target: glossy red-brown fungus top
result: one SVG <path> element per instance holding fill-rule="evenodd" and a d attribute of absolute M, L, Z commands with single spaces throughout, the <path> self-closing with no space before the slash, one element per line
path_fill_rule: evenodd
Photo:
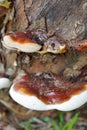
<path fill-rule="evenodd" d="M 87 49 L 87 40 L 83 40 L 81 41 L 80 41 L 76 47 L 77 50 L 81 51 Z"/>
<path fill-rule="evenodd" d="M 33 95 L 35 96 L 44 102 L 44 103 L 49 104 L 61 103 L 70 99 L 72 96 L 80 93 L 86 89 L 87 89 L 87 83 L 83 82 L 85 83 L 76 82 L 78 83 L 72 83 L 67 81 L 63 79 L 58 76 L 51 73 L 42 73 L 40 74 L 30 74 L 23 76 L 19 81 L 15 80 L 14 86 L 14 90 L 20 93 L 23 93 L 29 95 Z"/>
<path fill-rule="evenodd" d="M 21 44 L 25 44 L 25 43 L 29 44 L 33 44 L 31 43 L 36 44 L 36 42 L 32 39 L 32 35 L 31 32 L 27 31 L 25 32 L 18 32 L 10 33 L 9 35 L 12 40 L 16 43 Z"/>

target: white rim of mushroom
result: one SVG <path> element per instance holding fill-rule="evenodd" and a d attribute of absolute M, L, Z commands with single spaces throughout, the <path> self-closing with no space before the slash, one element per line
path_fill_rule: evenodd
<path fill-rule="evenodd" d="M 18 80 L 14 82 L 10 89 L 9 94 L 10 92 L 10 95 L 14 101 L 15 101 L 19 104 L 29 109 L 43 111 L 55 109 L 63 111 L 70 111 L 75 109 L 81 106 L 87 102 L 87 84 L 85 84 L 85 88 L 86 88 L 85 90 L 81 92 L 71 96 L 72 97 L 67 100 L 61 103 L 50 104 L 46 104 L 36 96 L 35 95 L 31 95 L 30 93 L 30 95 L 25 93 L 20 92 L 20 90 L 18 91 L 13 88 L 15 88 L 15 84 L 20 81 L 20 78 L 18 78 Z"/>
<path fill-rule="evenodd" d="M 15 101 L 19 104 L 29 109 L 36 110 L 41 110 L 39 111 L 43 110 L 42 111 L 55 109 L 63 111 L 70 111 L 75 109 L 81 106 L 87 102 L 87 90 L 83 92 L 80 94 L 73 96 L 70 100 L 60 104 L 50 105 L 48 105 L 44 103 L 36 97 L 35 96 L 31 96 L 19 93 L 19 92 L 17 93 L 14 89 L 14 83 L 13 86 L 11 86 L 10 92 L 9 90 L 10 95 L 14 101 Z"/>
<path fill-rule="evenodd" d="M 25 33 L 21 32 L 19 32 L 18 31 L 16 35 L 16 33 L 11 33 L 7 35 L 6 34 L 3 38 L 2 44 L 3 42 L 3 46 L 9 49 L 22 51 L 23 52 L 28 52 L 29 53 L 36 52 L 41 49 L 42 46 L 40 45 L 36 42 L 28 38 Z M 20 36 L 16 36 L 18 35 L 18 33 L 20 34 Z"/>
<path fill-rule="evenodd" d="M 26 31 L 23 32 L 12 32 L 4 36 L 3 39 L 2 43 L 4 47 L 12 50 L 18 50 L 24 52 L 31 53 L 36 52 L 41 54 L 48 53 L 58 54 L 65 53 L 67 50 L 65 41 L 62 40 L 60 40 L 56 37 L 53 37 L 51 40 L 49 37 L 48 40 L 46 39 L 48 41 L 44 41 L 43 45 L 42 45 L 36 40 L 35 39 L 33 35 L 35 34 L 31 33 L 31 31 L 27 31 L 30 33 L 26 33 Z M 53 43 L 55 47 L 52 46 L 52 43 L 53 42 Z M 51 42 L 51 41 L 53 38 L 53 41 Z M 62 41 L 62 43 L 60 42 Z"/>

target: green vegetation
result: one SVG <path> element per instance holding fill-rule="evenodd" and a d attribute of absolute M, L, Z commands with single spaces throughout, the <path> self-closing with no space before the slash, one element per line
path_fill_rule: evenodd
<path fill-rule="evenodd" d="M 58 119 L 55 119 L 55 120 L 52 118 L 47 117 L 41 118 L 38 120 L 40 121 L 44 123 L 45 123 L 45 127 L 44 130 L 49 130 L 51 128 L 53 130 L 72 130 L 72 129 L 78 120 L 79 113 L 76 113 L 66 124 L 64 121 L 63 113 L 60 111 L 58 114 Z M 37 126 L 37 120 L 33 118 L 34 119 L 27 120 L 29 121 L 23 122 L 22 121 L 21 126 L 25 128 L 25 130 L 36 130 L 32 127 L 33 123 L 35 125 L 36 124 Z M 50 128 L 47 127 L 46 129 L 46 124 L 50 123 L 48 124 L 50 124 Z"/>

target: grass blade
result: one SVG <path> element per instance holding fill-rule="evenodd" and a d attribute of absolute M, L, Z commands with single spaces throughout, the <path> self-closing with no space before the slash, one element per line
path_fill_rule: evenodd
<path fill-rule="evenodd" d="M 73 126 L 74 126 L 78 119 L 79 113 L 76 113 L 72 119 L 61 129 L 64 130 L 72 130 Z"/>
<path fill-rule="evenodd" d="M 54 129 L 55 130 L 61 130 L 58 125 L 58 123 L 54 120 L 52 120 L 51 123 Z"/>

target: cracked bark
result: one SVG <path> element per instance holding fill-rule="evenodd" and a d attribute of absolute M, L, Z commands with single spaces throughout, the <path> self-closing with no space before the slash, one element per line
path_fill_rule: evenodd
<path fill-rule="evenodd" d="M 72 41 L 76 39 L 82 40 L 80 39 L 85 39 L 87 35 L 87 0 L 61 0 L 63 1 L 57 0 L 51 0 L 53 1 L 47 0 L 37 0 L 39 1 L 31 0 L 15 0 L 13 8 L 14 8 L 13 14 L 13 18 L 9 20 L 9 17 L 8 19 L 6 27 L 7 28 L 7 32 L 12 31 L 22 31 L 28 29 L 43 29 L 49 32 L 51 30 L 55 32 L 61 36 L 66 40 Z M 42 56 L 40 56 L 36 55 L 36 60 L 34 55 L 33 57 L 32 55 L 32 65 L 28 64 L 27 65 L 22 63 L 23 68 L 27 68 L 28 73 L 29 72 L 47 71 L 51 71 L 54 73 L 58 73 L 58 74 L 62 72 L 64 76 L 69 77 L 78 77 L 81 73 L 81 69 L 82 71 L 84 67 L 85 68 L 84 71 L 87 71 L 86 67 L 84 66 L 87 66 L 87 51 L 85 52 L 78 52 L 75 50 L 71 50 L 70 48 L 70 50 L 67 54 L 63 55 L 59 56 L 61 55 L 55 56 L 50 54 L 46 54 Z M 9 61 L 9 57 L 8 55 L 7 57 L 7 61 Z M 11 62 L 10 65 L 8 62 L 8 67 L 11 66 Z M 43 58 L 45 62 L 44 64 L 43 62 Z M 22 61 L 19 61 L 19 65 L 20 63 Z M 85 77 L 86 77 L 87 80 L 87 74 Z M 25 54 L 25 58 L 26 60 L 26 56 Z M 11 53 L 7 54 L 9 55 Z M 56 62 L 56 63 L 54 62 L 55 60 Z M 77 68 L 74 67 L 77 66 Z M 36 64 L 36 68 L 35 66 Z M 38 67 L 39 65 L 39 69 Z"/>
<path fill-rule="evenodd" d="M 16 30 L 22 30 L 28 28 L 43 28 L 45 29 L 46 25 L 45 27 L 46 22 L 47 24 L 48 31 L 53 29 L 54 30 L 66 39 L 70 40 L 73 39 L 77 38 L 79 36 L 80 38 L 84 38 L 87 33 L 87 0 L 65 0 L 67 1 L 61 0 L 63 1 L 57 0 L 51 0 L 53 1 L 47 0 L 37 0 L 39 1 L 31 0 L 16 0 L 15 3 L 15 8 L 16 12 L 15 17 L 16 21 L 14 22 L 16 25 Z"/>

